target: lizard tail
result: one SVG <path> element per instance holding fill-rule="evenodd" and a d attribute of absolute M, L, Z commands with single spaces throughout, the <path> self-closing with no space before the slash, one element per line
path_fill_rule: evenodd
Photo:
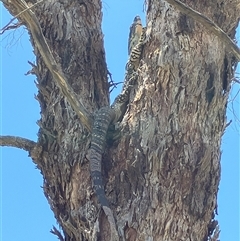
<path fill-rule="evenodd" d="M 90 149 L 90 167 L 92 182 L 93 187 L 98 200 L 101 205 L 110 225 L 111 235 L 111 241 L 117 241 L 119 240 L 115 222 L 113 214 L 108 201 L 105 194 L 102 176 L 101 164 L 102 160 L 102 155 L 104 151 L 106 136 L 109 125 L 114 120 L 115 116 L 115 112 L 112 108 L 106 107 L 102 107 L 98 112 L 94 121 L 93 127 L 92 138 Z"/>

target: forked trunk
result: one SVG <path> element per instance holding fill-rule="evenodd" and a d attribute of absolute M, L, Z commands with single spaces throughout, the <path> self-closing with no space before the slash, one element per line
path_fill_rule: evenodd
<path fill-rule="evenodd" d="M 143 57 L 136 86 L 131 93 L 130 103 L 121 123 L 121 138 L 107 146 L 103 161 L 103 173 L 106 184 L 105 191 L 115 218 L 121 240 L 169 240 L 207 240 L 217 226 L 214 217 L 217 207 L 217 195 L 220 176 L 221 139 L 226 123 L 226 106 L 236 61 L 222 41 L 195 20 L 181 13 L 165 1 L 149 0 L 147 7 L 147 33 L 148 41 L 144 46 Z M 36 72 L 39 92 L 37 97 L 41 107 L 41 118 L 39 122 L 39 143 L 44 148 L 40 160 L 35 160 L 44 178 L 44 192 L 59 224 L 61 225 L 66 241 L 109 240 L 109 224 L 92 191 L 89 168 L 89 162 L 86 156 L 91 139 L 91 133 L 84 129 L 75 113 L 60 92 L 33 42 L 34 50 L 37 57 L 37 67 Z M 102 17 L 100 0 L 88 1 L 67 1 L 44 1 L 33 9 L 41 25 L 44 35 L 55 58 L 62 68 L 67 80 L 90 113 L 94 113 L 100 107 L 109 104 L 107 73 L 101 26 Z M 209 18 L 233 38 L 238 21 L 240 6 L 237 0 L 220 1 L 186 0 L 185 3 Z M 5 1 L 9 10 L 14 14 L 14 1 Z"/>

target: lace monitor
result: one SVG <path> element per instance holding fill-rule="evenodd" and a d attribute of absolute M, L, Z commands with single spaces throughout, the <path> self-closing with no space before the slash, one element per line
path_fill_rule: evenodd
<path fill-rule="evenodd" d="M 98 200 L 102 207 L 110 225 L 111 233 L 111 240 L 115 241 L 119 240 L 119 238 L 113 214 L 108 201 L 105 194 L 103 182 L 102 177 L 101 167 L 102 157 L 106 140 L 106 135 L 110 124 L 115 123 L 122 117 L 126 110 L 129 98 L 129 94 L 132 86 L 137 77 L 137 70 L 141 56 L 143 46 L 145 42 L 146 36 L 146 28 L 142 28 L 142 32 L 139 40 L 135 47 L 133 47 L 126 67 L 126 72 L 125 79 L 122 91 L 116 98 L 111 106 L 106 106 L 99 109 L 96 114 L 94 120 L 89 156 L 90 162 L 90 169 L 92 181 L 93 188 L 98 199 Z"/>
<path fill-rule="evenodd" d="M 135 47 L 137 43 L 138 43 L 142 33 L 142 25 L 141 20 L 139 16 L 136 16 L 134 19 L 133 23 L 130 28 L 129 34 L 128 45 L 128 55 L 130 55 L 133 48 L 134 47 Z"/>

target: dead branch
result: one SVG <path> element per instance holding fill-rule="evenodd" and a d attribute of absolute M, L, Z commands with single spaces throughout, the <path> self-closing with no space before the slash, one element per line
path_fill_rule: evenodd
<path fill-rule="evenodd" d="M 73 90 L 66 80 L 66 78 L 61 68 L 57 63 L 53 56 L 44 36 L 38 20 L 34 13 L 27 4 L 24 0 L 15 0 L 11 2 L 18 13 L 15 17 L 18 15 L 22 22 L 26 24 L 28 28 L 31 33 L 35 43 L 47 67 L 52 74 L 55 81 L 62 93 L 70 104 L 73 109 L 79 117 L 82 124 L 90 131 L 91 131 L 92 122 L 92 118 L 79 99 L 78 99 Z M 5 0 L 1 1 L 6 4 L 9 4 L 9 2 Z"/>
<path fill-rule="evenodd" d="M 13 22 L 15 18 L 13 18 L 8 24 L 1 29 L 0 30 L 0 35 L 4 34 L 5 31 L 10 30 L 16 29 L 23 25 L 23 23 L 21 22 L 14 23 L 11 25 L 9 25 Z"/>
<path fill-rule="evenodd" d="M 234 78 L 231 80 L 237 83 L 240 84 L 240 80 L 237 80 L 239 79 L 235 77 L 236 78 Z"/>
<path fill-rule="evenodd" d="M 37 143 L 28 139 L 14 136 L 0 136 L 0 146 L 9 146 L 19 148 L 29 152 L 37 145 Z"/>
<path fill-rule="evenodd" d="M 64 239 L 62 235 L 58 229 L 54 226 L 53 225 L 53 229 L 50 230 L 51 233 L 57 236 L 60 241 L 64 241 Z"/>
<path fill-rule="evenodd" d="M 16 147 L 17 148 L 22 149 L 29 152 L 29 156 L 32 158 L 35 163 L 35 164 L 40 165 L 42 150 L 42 146 L 35 142 L 31 140 L 25 138 L 13 136 L 0 136 L 0 146 Z"/>
<path fill-rule="evenodd" d="M 194 10 L 185 4 L 181 2 L 178 0 L 166 0 L 168 3 L 175 7 L 180 11 L 188 16 L 192 17 L 194 19 L 204 25 L 208 30 L 212 32 L 217 36 L 225 43 L 227 47 L 233 54 L 237 59 L 239 62 L 240 60 L 240 50 L 237 46 L 226 33 L 208 18 L 200 13 Z"/>
<path fill-rule="evenodd" d="M 2 35 L 5 31 L 18 28 L 19 27 L 24 24 L 21 22 L 19 22 L 15 24 L 14 23 L 11 25 L 12 22 L 17 19 L 17 17 L 21 15 L 24 12 L 34 7 L 38 4 L 42 2 L 44 0 L 39 0 L 39 1 L 34 4 L 33 4 L 29 7 L 24 10 L 18 14 L 12 19 L 10 20 L 8 24 L 3 27 L 0 31 L 0 35 Z M 2 2 L 4 2 L 3 0 Z M 6 1 L 5 2 L 6 4 Z"/>

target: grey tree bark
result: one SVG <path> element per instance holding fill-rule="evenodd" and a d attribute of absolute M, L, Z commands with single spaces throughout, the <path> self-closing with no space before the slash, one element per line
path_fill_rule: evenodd
<path fill-rule="evenodd" d="M 130 103 L 121 123 L 121 139 L 107 144 L 103 160 L 103 173 L 106 185 L 105 190 L 115 216 L 121 240 L 217 240 L 219 231 L 214 217 L 217 212 L 217 195 L 220 176 L 221 138 L 226 126 L 226 105 L 237 60 L 220 38 L 193 19 L 181 13 L 167 2 L 162 0 L 150 0 L 146 2 L 147 30 L 148 41 L 144 47 L 143 58 L 139 72 L 138 82 L 132 91 Z M 109 240 L 109 225 L 92 191 L 87 154 L 92 135 L 82 124 L 73 110 L 60 91 L 45 64 L 33 40 L 31 39 L 37 59 L 37 65 L 34 71 L 37 77 L 38 99 L 41 109 L 41 118 L 38 122 L 39 126 L 38 152 L 31 151 L 30 154 L 44 177 L 44 193 L 55 216 L 63 230 L 64 238 L 56 229 L 52 230 L 60 239 L 68 241 Z M 45 0 L 32 9 L 40 23 L 44 35 L 56 61 L 60 64 L 69 84 L 91 115 L 103 105 L 109 105 L 109 95 L 103 38 L 101 27 L 102 13 L 100 0 L 86 1 L 49 1 Z M 238 0 L 215 1 L 187 0 L 183 2 L 212 20 L 233 39 L 239 19 L 240 4 Z M 14 1 L 2 1 L 13 15 L 17 14 L 14 7 Z M 29 6 L 36 2 L 28 1 Z"/>

